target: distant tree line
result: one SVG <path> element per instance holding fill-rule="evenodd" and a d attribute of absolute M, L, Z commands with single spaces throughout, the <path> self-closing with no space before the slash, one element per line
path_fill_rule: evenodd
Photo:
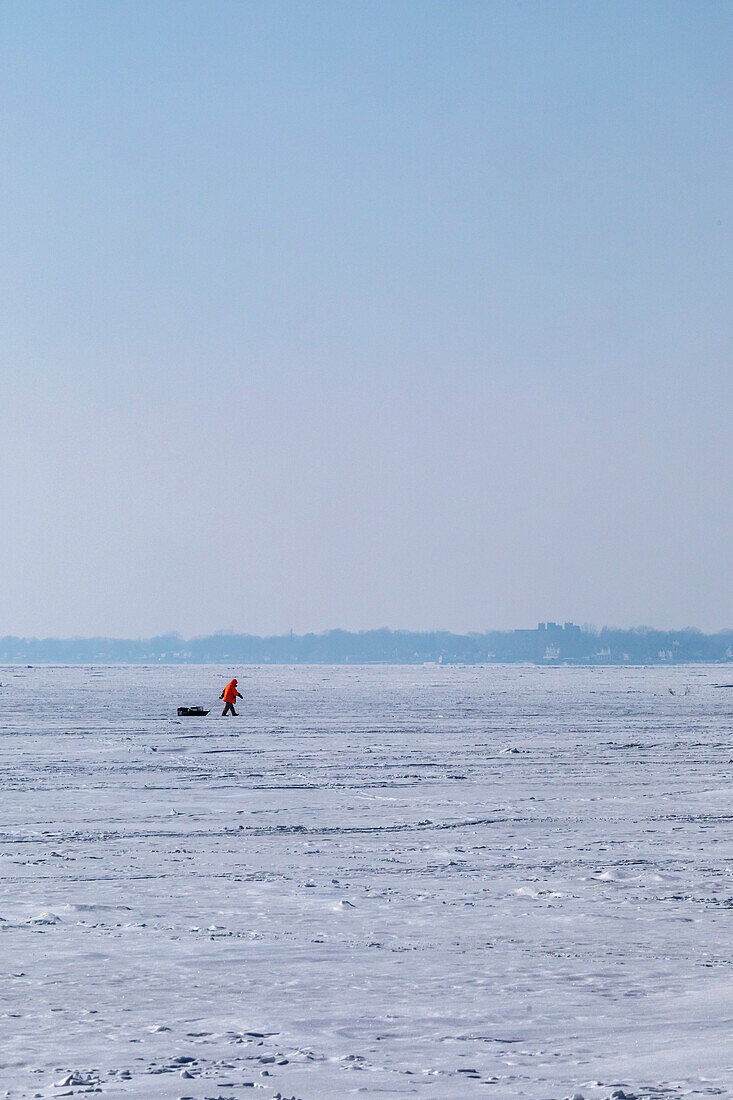
<path fill-rule="evenodd" d="M 33 639 L 8 636 L 0 639 L 0 662 L 25 664 L 206 663 L 244 664 L 373 663 L 414 664 L 429 662 L 454 663 L 521 662 L 548 664 L 644 664 L 733 661 L 733 630 L 707 635 L 693 628 L 665 632 L 645 627 L 623 629 L 579 627 L 573 624 L 540 623 L 537 629 L 489 632 L 460 635 L 442 631 L 414 632 L 382 629 L 359 632 L 338 630 L 300 635 L 290 634 L 268 637 L 239 634 L 218 634 L 185 640 L 175 633 L 139 640 L 103 638 Z"/>

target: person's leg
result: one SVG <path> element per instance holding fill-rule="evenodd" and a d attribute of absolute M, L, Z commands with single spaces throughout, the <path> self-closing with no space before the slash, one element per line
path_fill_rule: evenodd
<path fill-rule="evenodd" d="M 225 716 L 229 713 L 235 714 L 233 704 L 230 702 L 226 702 L 224 709 L 221 716 Z"/>

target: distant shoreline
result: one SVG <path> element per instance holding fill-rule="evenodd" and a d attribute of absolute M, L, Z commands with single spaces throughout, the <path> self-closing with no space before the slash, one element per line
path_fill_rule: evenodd
<path fill-rule="evenodd" d="M 472 662 L 456 661 L 439 663 L 435 662 L 368 661 L 270 662 L 254 662 L 240 661 L 233 659 L 202 661 L 180 660 L 135 661 L 111 660 L 67 661 L 39 660 L 34 662 L 0 661 L 0 668 L 34 669 L 39 668 L 138 668 L 143 669 L 183 667 L 215 667 L 251 670 L 270 668 L 339 668 L 350 669 L 385 668 L 498 668 L 515 667 L 569 669 L 596 668 L 621 668 L 644 669 L 665 667 L 679 669 L 710 666 L 730 669 L 730 681 L 713 686 L 733 689 L 733 661 L 691 660 L 673 662 L 605 661 L 562 661 L 549 663 L 528 661 L 497 661 Z"/>
<path fill-rule="evenodd" d="M 301 635 L 290 634 L 265 637 L 241 634 L 216 634 L 186 640 L 173 633 L 146 639 L 0 637 L 0 664 L 15 665 L 52 664 L 62 665 L 121 664 L 355 665 L 492 664 L 525 663 L 543 666 L 672 665 L 710 663 L 733 664 L 733 629 L 708 635 L 691 627 L 668 632 L 646 628 L 588 630 L 571 623 L 557 624 L 550 622 L 529 630 L 491 631 L 462 635 L 443 631 L 417 632 L 384 629 L 356 632 L 337 630 Z"/>

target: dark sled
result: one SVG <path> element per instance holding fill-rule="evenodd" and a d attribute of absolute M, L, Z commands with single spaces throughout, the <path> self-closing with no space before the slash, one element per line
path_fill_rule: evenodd
<path fill-rule="evenodd" d="M 206 716 L 209 712 L 201 707 L 189 707 L 181 706 L 177 708 L 177 716 L 198 717 Z"/>

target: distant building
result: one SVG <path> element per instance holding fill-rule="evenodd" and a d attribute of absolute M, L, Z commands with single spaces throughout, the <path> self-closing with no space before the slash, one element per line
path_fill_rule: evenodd
<path fill-rule="evenodd" d="M 581 627 L 571 622 L 567 621 L 562 624 L 551 621 L 539 622 L 537 628 L 537 632 L 548 632 L 564 634 L 581 635 Z"/>

